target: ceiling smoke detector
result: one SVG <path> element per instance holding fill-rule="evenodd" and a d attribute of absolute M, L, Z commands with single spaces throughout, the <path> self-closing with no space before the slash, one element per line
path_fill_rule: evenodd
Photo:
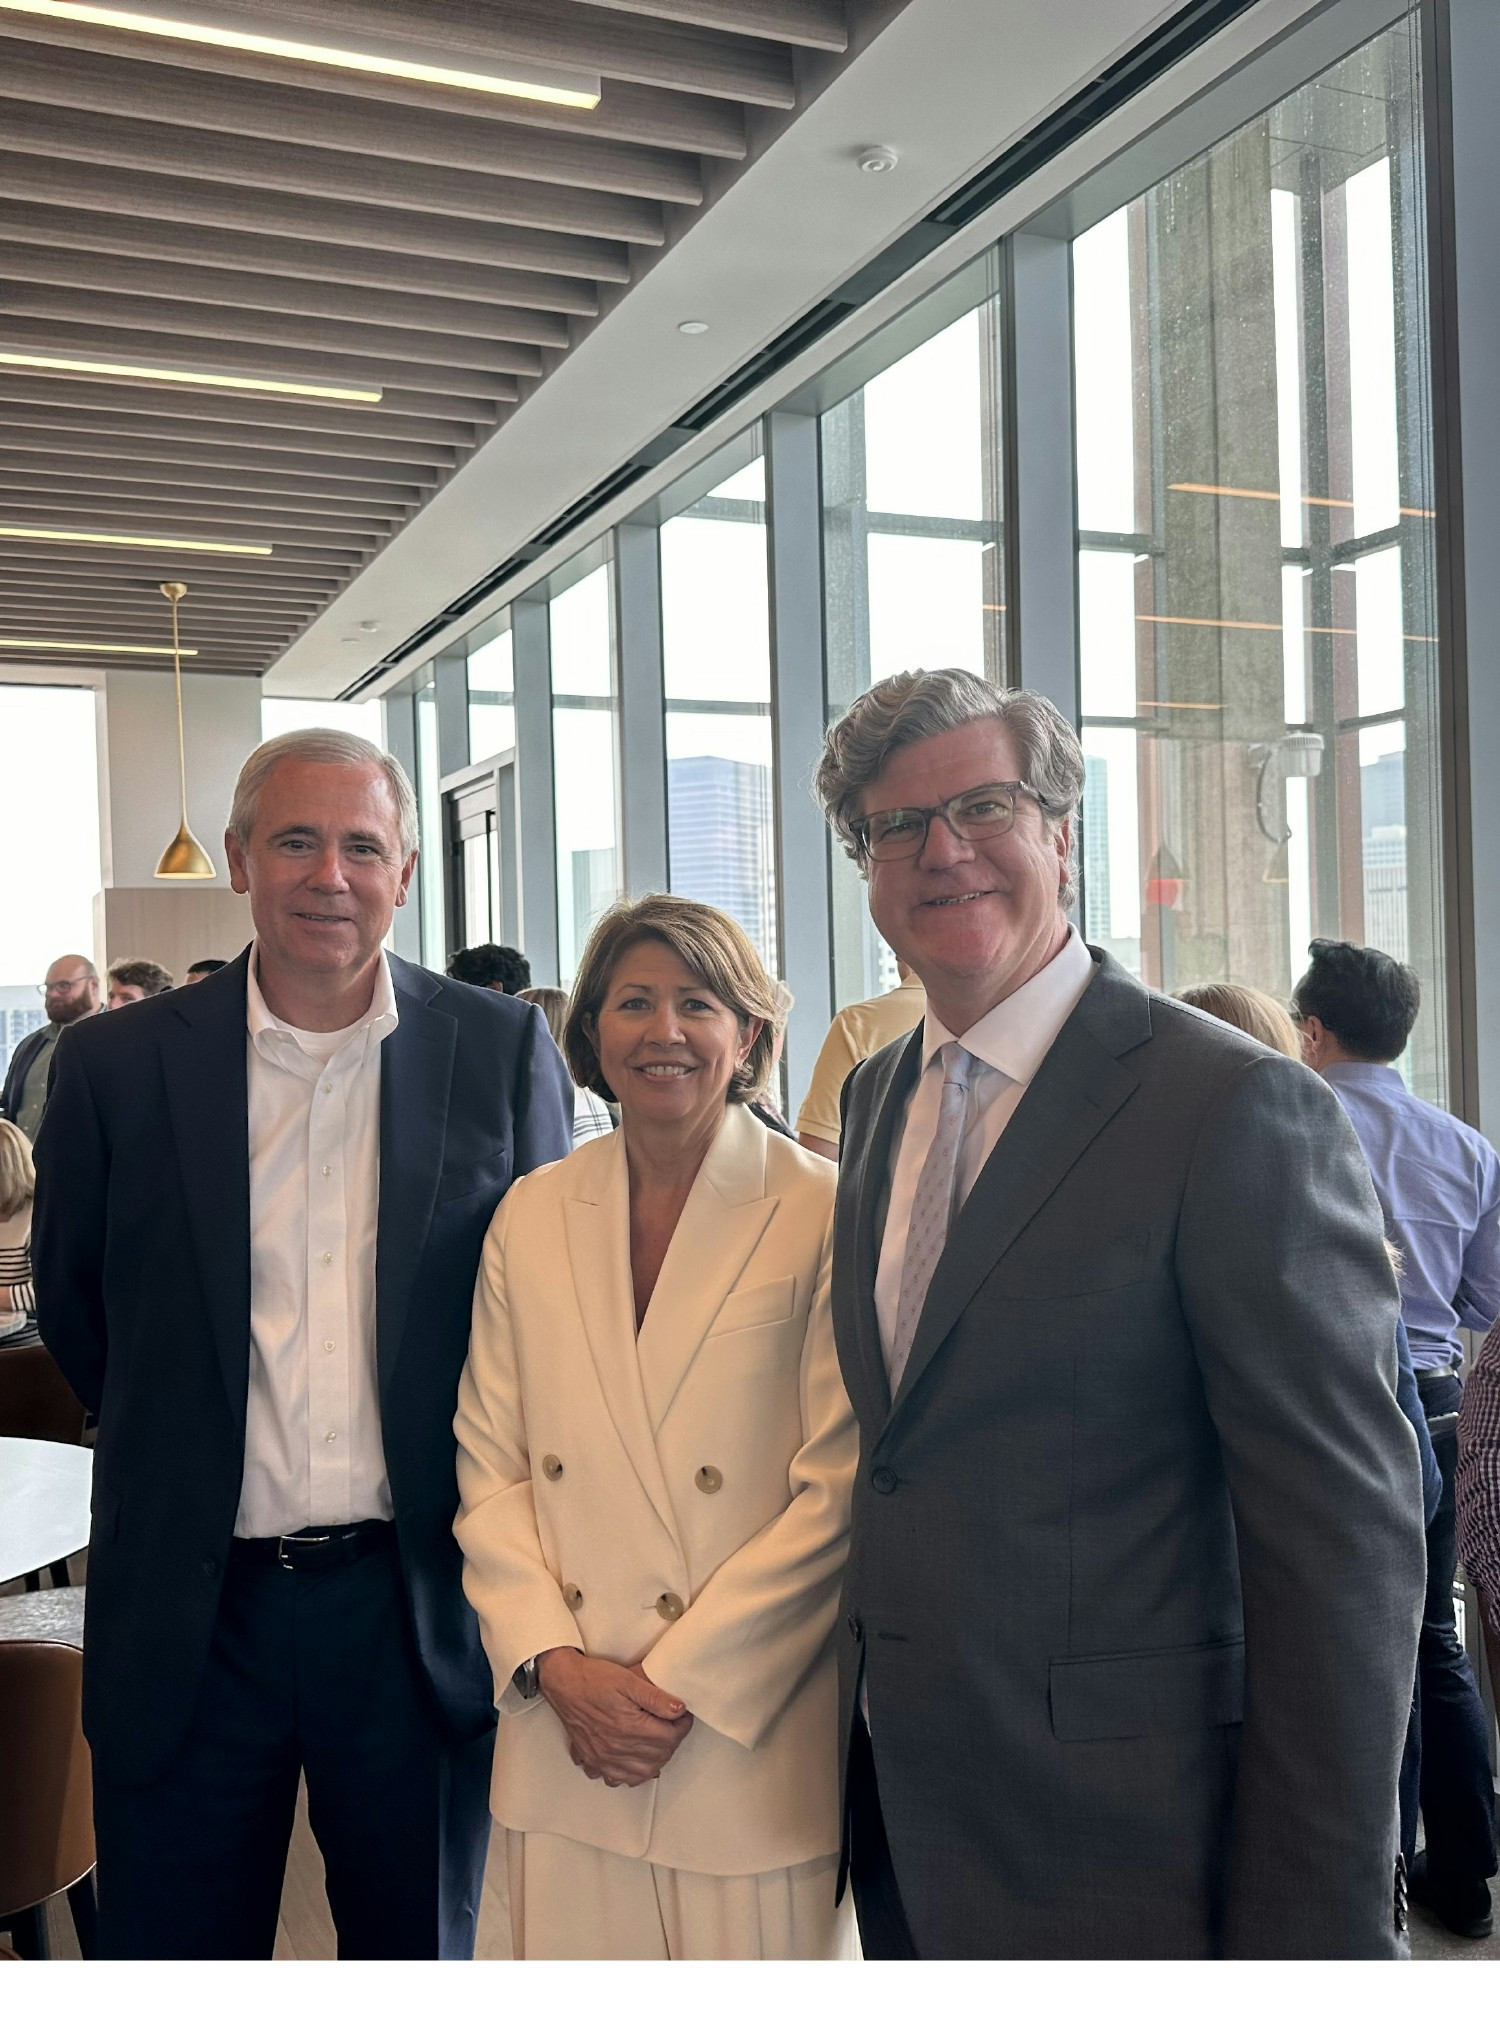
<path fill-rule="evenodd" d="M 899 160 L 896 150 L 886 145 L 869 145 L 859 150 L 856 159 L 860 171 L 867 174 L 884 174 L 896 168 Z"/>

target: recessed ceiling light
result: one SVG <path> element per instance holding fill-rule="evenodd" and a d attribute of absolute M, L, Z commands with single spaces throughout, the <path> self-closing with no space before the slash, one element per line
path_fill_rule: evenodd
<path fill-rule="evenodd" d="M 173 647 L 122 643 L 105 643 L 82 641 L 60 641 L 47 639 L 0 637 L 0 650 L 17 650 L 171 657 Z M 180 657 L 187 658 L 198 656 L 195 648 L 180 648 Z"/>
<path fill-rule="evenodd" d="M 867 174 L 884 174 L 896 168 L 899 161 L 898 153 L 891 147 L 884 145 L 874 145 L 863 148 L 858 152 L 856 160 L 861 171 Z"/>
<path fill-rule="evenodd" d="M 0 350 L 0 366 L 50 373 L 154 381 L 181 385 L 210 387 L 259 394 L 305 397 L 334 402 L 381 403 L 382 390 L 330 384 L 321 384 L 216 371 L 102 361 L 84 357 Z"/>
<path fill-rule="evenodd" d="M 76 545 L 115 545 L 169 552 L 201 552 L 215 554 L 269 556 L 273 549 L 268 545 L 211 541 L 187 538 L 75 531 L 0 525 L 0 539 L 14 539 Z"/>
<path fill-rule="evenodd" d="M 589 110 L 598 105 L 601 89 L 598 76 L 543 66 L 523 65 L 499 74 L 457 69 L 394 53 L 389 37 L 348 36 L 341 47 L 261 33 L 248 10 L 233 11 L 188 4 L 169 17 L 130 8 L 77 4 L 72 0 L 0 0 L 4 10 L 350 71 Z"/>
<path fill-rule="evenodd" d="M 378 632 L 381 627 L 379 620 L 367 619 L 360 621 L 358 628 L 361 633 L 370 634 Z"/>
<path fill-rule="evenodd" d="M 684 335 L 695 336 L 705 333 L 709 330 L 708 322 L 698 319 L 689 319 L 679 323 L 678 331 Z"/>

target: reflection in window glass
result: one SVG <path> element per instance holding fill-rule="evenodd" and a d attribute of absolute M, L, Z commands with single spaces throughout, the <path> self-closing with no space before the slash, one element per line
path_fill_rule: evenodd
<path fill-rule="evenodd" d="M 97 696 L 93 688 L 0 684 L 0 759 L 7 763 L 0 813 L 0 868 L 7 876 L 4 911 L 0 916 L 0 1074 L 20 1040 L 46 1022 L 42 996 L 35 988 L 55 958 L 72 952 L 88 957 L 95 953 L 94 899 L 101 887 L 96 727 Z"/>
<path fill-rule="evenodd" d="M 764 464 L 758 459 L 662 527 L 660 538 L 668 793 L 669 869 L 671 889 L 724 909 L 746 930 L 773 975 L 777 968 L 776 889 Z"/>
<path fill-rule="evenodd" d="M 1086 931 L 1157 986 L 1226 977 L 1286 996 L 1317 933 L 1373 944 L 1413 964 L 1425 988 L 1410 1074 L 1426 1097 L 1444 1098 L 1444 997 L 1435 769 L 1436 683 L 1421 124 L 1417 29 L 1408 17 L 1078 239 L 1073 246 L 1083 747 L 1089 764 L 1082 832 Z"/>
<path fill-rule="evenodd" d="M 559 971 L 564 981 L 571 981 L 592 925 L 617 896 L 620 888 L 617 775 L 617 703 L 612 640 L 610 568 L 600 567 L 550 602 L 550 616 L 558 902 Z"/>
<path fill-rule="evenodd" d="M 417 870 L 421 927 L 422 962 L 432 969 L 443 970 L 448 955 L 444 900 L 444 873 L 445 853 L 438 745 L 436 686 L 431 680 L 416 692 L 417 792 L 421 848 Z"/>
<path fill-rule="evenodd" d="M 513 748 L 515 740 L 514 684 L 511 632 L 509 628 L 467 656 L 469 759 L 478 763 Z"/>
<path fill-rule="evenodd" d="M 829 713 L 834 717 L 877 678 L 911 668 L 960 665 L 1000 681 L 1004 676 L 1000 493 L 999 305 L 993 296 L 886 369 L 825 415 L 821 424 Z M 839 1005 L 867 997 L 896 984 L 896 963 L 868 920 L 863 885 L 849 861 L 835 857 L 833 883 L 835 990 Z"/>

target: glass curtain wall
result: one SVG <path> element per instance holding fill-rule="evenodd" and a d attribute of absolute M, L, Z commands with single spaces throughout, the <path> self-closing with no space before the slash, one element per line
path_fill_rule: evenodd
<path fill-rule="evenodd" d="M 469 760 L 479 762 L 515 747 L 513 644 L 508 620 L 498 634 L 469 652 L 467 659 L 467 680 Z"/>
<path fill-rule="evenodd" d="M 1005 679 L 1001 531 L 1000 303 L 994 295 L 873 378 L 823 417 L 821 433 L 828 701 L 830 720 L 878 678 L 916 667 L 962 666 L 1001 682 Z M 862 885 L 850 862 L 835 852 L 833 890 L 836 1005 L 884 991 L 896 982 L 896 962 L 869 922 Z"/>
<path fill-rule="evenodd" d="M 1086 931 L 1149 981 L 1170 990 L 1203 978 L 1229 978 L 1286 996 L 1319 933 L 1377 946 L 1412 964 L 1422 979 L 1425 1006 L 1406 1064 L 1415 1089 L 1441 1101 L 1446 1091 L 1437 767 L 1437 690 L 1419 49 L 1415 16 L 1393 27 L 1078 239 L 1073 248 L 1081 707 L 1088 772 L 1083 832 Z"/>
<path fill-rule="evenodd" d="M 734 917 L 749 934 L 771 974 L 777 971 L 777 920 L 764 460 L 759 457 L 660 528 L 670 885 L 673 891 L 712 903 Z"/>
<path fill-rule="evenodd" d="M 571 982 L 590 929 L 620 891 L 618 769 L 618 702 L 613 641 L 611 570 L 607 562 L 550 600 L 550 627 L 556 829 L 559 969 L 564 983 Z"/>
<path fill-rule="evenodd" d="M 55 958 L 72 951 L 89 957 L 95 950 L 94 900 L 101 887 L 98 769 L 96 739 L 99 696 L 89 687 L 0 684 L 0 759 L 7 763 L 0 809 L 0 868 L 8 877 L 0 923 L 0 1075 L 20 1040 L 47 1021 L 38 984 Z"/>
<path fill-rule="evenodd" d="M 448 954 L 444 880 L 446 853 L 439 763 L 436 690 L 435 680 L 429 679 L 415 690 L 415 711 L 418 807 L 421 848 L 417 868 L 422 960 L 428 968 L 442 971 Z"/>

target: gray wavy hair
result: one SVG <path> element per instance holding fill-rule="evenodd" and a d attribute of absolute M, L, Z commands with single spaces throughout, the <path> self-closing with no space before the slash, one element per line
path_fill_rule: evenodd
<path fill-rule="evenodd" d="M 1007 690 L 962 668 L 908 671 L 881 680 L 856 699 L 826 733 L 824 749 L 814 777 L 814 790 L 829 822 L 850 857 L 865 871 L 865 860 L 854 829 L 864 790 L 878 778 L 893 754 L 911 744 L 988 718 L 1002 722 L 1015 738 L 1022 778 L 1039 794 L 1042 810 L 1055 836 L 1076 819 L 1085 778 L 1084 758 L 1076 730 L 1045 696 L 1024 690 Z M 1078 832 L 1070 832 L 1068 868 L 1059 892 L 1060 904 L 1069 908 L 1077 898 Z"/>
<path fill-rule="evenodd" d="M 349 732 L 322 727 L 292 732 L 263 743 L 244 761 L 235 788 L 226 831 L 243 847 L 249 842 L 260 792 L 274 769 L 285 760 L 380 768 L 388 780 L 397 811 L 403 858 L 419 848 L 418 808 L 412 785 L 400 762 L 373 742 Z"/>

